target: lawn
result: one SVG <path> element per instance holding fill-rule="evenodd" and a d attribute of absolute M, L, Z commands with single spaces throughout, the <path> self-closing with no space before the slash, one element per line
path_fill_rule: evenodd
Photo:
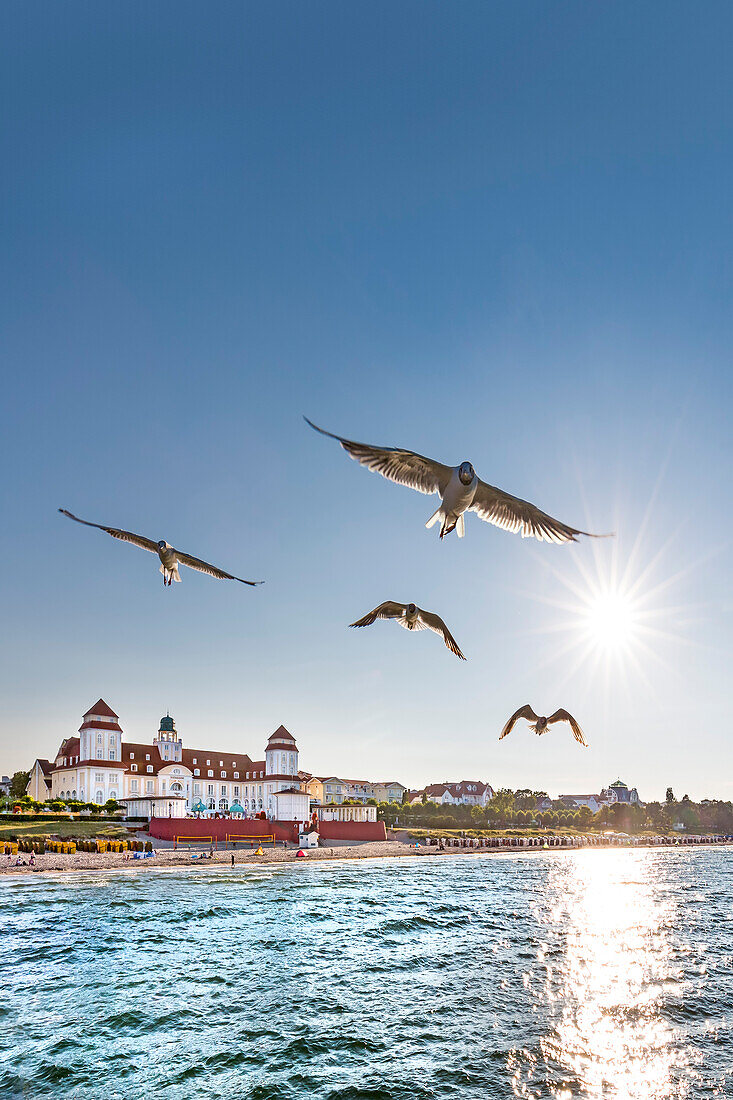
<path fill-rule="evenodd" d="M 56 836 L 60 838 L 77 837 L 126 837 L 130 835 L 125 827 L 118 823 L 95 822 L 82 820 L 54 821 L 40 819 L 30 821 L 0 821 L 0 842 L 10 837 L 39 838 L 45 836 Z"/>

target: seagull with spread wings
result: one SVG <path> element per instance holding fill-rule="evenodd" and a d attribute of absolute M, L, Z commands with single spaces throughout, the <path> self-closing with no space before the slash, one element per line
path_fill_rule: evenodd
<path fill-rule="evenodd" d="M 436 614 L 424 611 L 413 603 L 406 604 L 390 601 L 385 601 L 362 618 L 349 625 L 353 627 L 363 627 L 371 625 L 378 619 L 395 619 L 399 625 L 408 630 L 422 630 L 427 628 L 442 636 L 446 646 L 453 653 L 462 660 L 466 660 L 443 620 Z"/>
<path fill-rule="evenodd" d="M 350 456 L 368 469 L 390 480 L 426 494 L 440 493 L 441 505 L 427 521 L 426 527 L 430 528 L 440 520 L 440 539 L 455 529 L 459 538 L 464 537 L 464 512 L 473 511 L 483 520 L 522 536 L 555 543 L 577 541 L 577 536 L 602 537 L 572 527 L 550 516 L 534 505 L 486 483 L 478 478 L 471 463 L 466 461 L 453 468 L 408 450 L 379 447 L 355 442 L 326 431 L 304 417 L 307 423 L 318 432 L 338 441 Z"/>
<path fill-rule="evenodd" d="M 157 554 L 161 562 L 160 571 L 163 575 L 164 585 L 170 586 L 173 580 L 180 582 L 178 566 L 182 564 L 219 579 L 236 580 L 251 586 L 262 584 L 262 581 L 252 582 L 232 575 L 211 564 L 175 549 L 164 540 L 156 541 L 131 532 L 85 521 L 64 509 L 58 509 L 61 513 L 78 523 L 97 528 L 116 538 Z"/>
<path fill-rule="evenodd" d="M 556 710 L 550 717 L 538 716 L 528 703 L 516 711 L 507 722 L 500 735 L 499 740 L 507 736 L 511 731 L 518 720 L 523 719 L 527 720 L 532 730 L 539 736 L 543 735 L 551 724 L 562 721 L 568 721 L 576 741 L 583 746 L 587 746 L 581 727 L 573 716 L 566 710 L 561 708 Z"/>

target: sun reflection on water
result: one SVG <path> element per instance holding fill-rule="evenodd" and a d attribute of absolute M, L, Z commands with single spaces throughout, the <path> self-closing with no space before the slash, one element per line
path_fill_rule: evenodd
<path fill-rule="evenodd" d="M 540 947 L 529 985 L 540 1011 L 551 1024 L 535 1052 L 515 1050 L 512 1060 L 514 1095 L 525 1097 L 551 1096 L 557 1100 L 663 1100 L 688 1094 L 680 1079 L 684 1054 L 661 1010 L 662 1002 L 678 977 L 668 933 L 675 916 L 673 907 L 660 893 L 651 861 L 643 853 L 583 852 L 557 863 L 553 870 L 555 905 L 548 911 L 535 913 L 548 934 Z M 545 1089 L 535 1091 L 541 1079 Z"/>

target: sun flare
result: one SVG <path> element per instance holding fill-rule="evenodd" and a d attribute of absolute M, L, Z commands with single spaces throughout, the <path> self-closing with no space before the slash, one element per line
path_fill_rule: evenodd
<path fill-rule="evenodd" d="M 639 609 L 629 595 L 618 589 L 607 591 L 592 595 L 581 613 L 589 641 L 609 650 L 617 649 L 628 646 L 633 642 L 640 615 Z"/>

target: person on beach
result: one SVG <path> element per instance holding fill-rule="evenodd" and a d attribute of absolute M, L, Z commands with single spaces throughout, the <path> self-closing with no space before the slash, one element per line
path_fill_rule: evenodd
<path fill-rule="evenodd" d="M 36 861 L 35 860 L 35 853 L 31 852 L 30 856 L 29 863 L 30 866 L 34 866 Z"/>
<path fill-rule="evenodd" d="M 233 868 L 235 864 L 235 860 L 234 855 L 232 852 L 231 859 L 231 865 Z"/>

